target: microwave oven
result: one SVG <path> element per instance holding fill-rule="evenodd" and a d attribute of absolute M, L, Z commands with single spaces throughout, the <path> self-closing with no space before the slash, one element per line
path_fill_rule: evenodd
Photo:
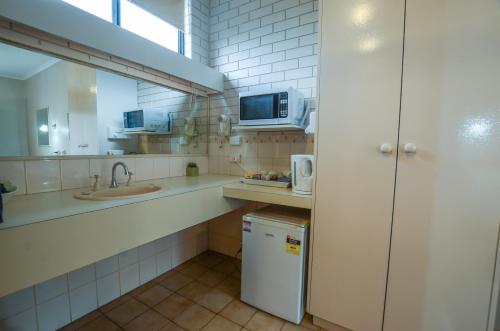
<path fill-rule="evenodd" d="M 131 111 L 127 111 L 123 113 L 123 126 L 125 132 L 134 132 L 143 131 L 160 133 L 165 134 L 171 133 L 173 121 L 173 117 L 171 113 L 163 110 L 147 108 L 143 108 Z"/>
<path fill-rule="evenodd" d="M 304 98 L 301 92 L 291 87 L 285 90 L 279 89 L 266 90 L 255 92 L 244 92 L 239 94 L 239 125 L 243 126 L 280 125 L 290 125 L 301 126 L 304 113 Z"/>

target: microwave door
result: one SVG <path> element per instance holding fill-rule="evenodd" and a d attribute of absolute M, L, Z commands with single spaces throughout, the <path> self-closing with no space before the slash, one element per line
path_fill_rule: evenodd
<path fill-rule="evenodd" d="M 264 95 L 259 95 L 244 97 L 240 97 L 240 125 L 267 125 L 278 124 L 279 116 L 279 95 L 275 94 L 266 94 Z"/>

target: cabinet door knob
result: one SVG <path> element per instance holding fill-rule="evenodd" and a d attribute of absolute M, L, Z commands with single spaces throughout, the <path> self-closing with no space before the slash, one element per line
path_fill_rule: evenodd
<path fill-rule="evenodd" d="M 406 143 L 405 145 L 404 143 L 403 149 L 405 153 L 409 153 L 413 154 L 416 153 L 417 149 L 417 146 L 413 143 Z"/>
<path fill-rule="evenodd" d="M 391 154 L 393 150 L 393 148 L 391 144 L 389 143 L 384 143 L 379 146 L 379 151 L 382 153 L 387 154 Z"/>

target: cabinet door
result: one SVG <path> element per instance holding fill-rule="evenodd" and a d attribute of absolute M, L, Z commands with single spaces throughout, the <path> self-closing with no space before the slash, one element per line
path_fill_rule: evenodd
<path fill-rule="evenodd" d="M 321 48 L 319 74 L 319 104 L 316 155 L 316 178 L 310 284 L 309 311 L 314 315 L 329 322 L 356 330 L 381 330 L 385 295 L 394 190 L 396 153 L 380 153 L 379 144 L 386 143 L 396 147 L 397 143 L 403 42 L 404 0 L 353 1 L 349 0 L 326 0 L 321 2 Z"/>
<path fill-rule="evenodd" d="M 415 143 L 416 153 L 400 151 L 398 159 L 393 232 L 390 259 L 386 313 L 384 330 L 467 331 L 486 330 L 495 262 L 500 216 L 500 3 L 496 0 L 406 0 L 407 7 L 400 134 L 400 144 Z"/>

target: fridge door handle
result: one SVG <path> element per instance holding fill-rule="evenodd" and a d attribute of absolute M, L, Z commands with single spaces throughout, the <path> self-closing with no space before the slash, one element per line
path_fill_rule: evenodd
<path fill-rule="evenodd" d="M 274 234 L 268 233 L 266 233 L 265 236 L 274 238 L 275 237 Z"/>

